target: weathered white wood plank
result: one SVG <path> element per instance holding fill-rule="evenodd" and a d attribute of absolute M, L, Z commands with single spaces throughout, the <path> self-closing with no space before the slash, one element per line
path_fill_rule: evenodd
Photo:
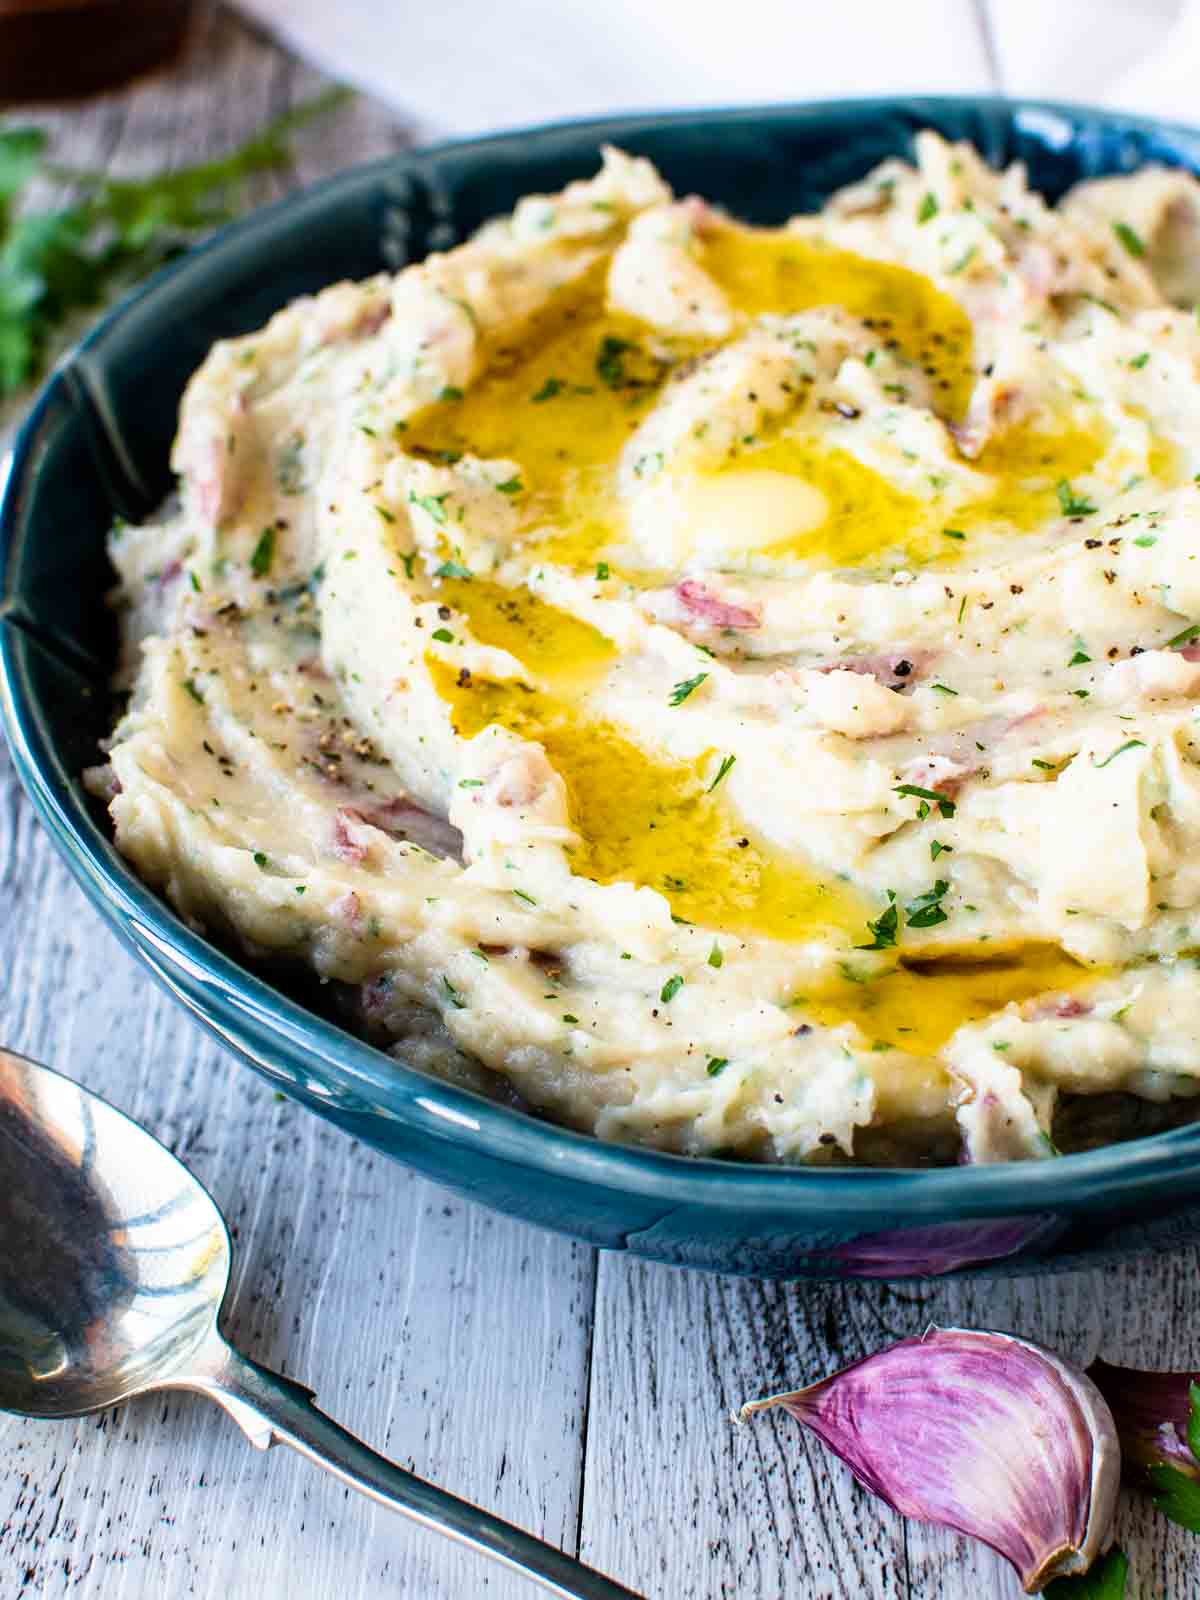
<path fill-rule="evenodd" d="M 734 1426 L 728 1413 L 746 1399 L 800 1385 L 880 1345 L 898 1323 L 890 1291 L 821 1284 L 780 1285 L 693 1273 L 604 1254 L 600 1263 L 593 1354 L 581 1555 L 592 1564 L 620 1572 L 656 1600 L 675 1600 L 680 1595 L 765 1600 L 902 1600 L 907 1593 L 902 1522 L 877 1505 L 785 1416 L 767 1415 L 742 1429 Z"/>
<path fill-rule="evenodd" d="M 247 1353 L 309 1381 L 326 1409 L 403 1463 L 572 1549 L 576 1540 L 594 1253 L 463 1204 L 274 1095 L 207 1040 L 116 946 L 55 859 L 0 751 L 0 1040 L 79 1076 L 163 1137 L 212 1189 L 234 1232 L 237 1260 L 228 1333 Z M 192 1398 L 144 1401 L 73 1425 L 0 1420 L 0 1594 L 139 1600 L 189 1596 L 252 1600 L 268 1595 L 363 1597 L 385 1592 L 446 1600 L 485 1594 L 523 1600 L 532 1588 L 354 1496 L 284 1449 L 260 1456 L 217 1411 Z M 49 115 L 61 160 L 134 172 L 197 159 L 233 143 L 318 85 L 317 80 L 223 15 L 206 15 L 187 63 L 170 74 L 80 110 Z M 404 139 L 391 120 L 363 101 L 306 143 L 296 171 L 260 181 L 261 200 L 351 161 L 386 152 Z"/>

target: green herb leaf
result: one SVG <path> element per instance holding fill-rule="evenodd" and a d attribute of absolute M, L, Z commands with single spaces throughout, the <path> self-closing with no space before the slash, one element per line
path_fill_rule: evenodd
<path fill-rule="evenodd" d="M 1122 221 L 1113 222 L 1113 231 L 1118 240 L 1131 257 L 1140 258 L 1145 255 L 1145 245 L 1141 238 L 1130 225 Z"/>
<path fill-rule="evenodd" d="M 449 978 L 443 975 L 442 980 L 443 987 L 452 1005 L 457 1009 L 465 1009 L 466 1003 Z"/>
<path fill-rule="evenodd" d="M 728 755 L 723 758 L 716 774 L 712 781 L 708 786 L 707 792 L 711 793 L 722 781 L 736 762 L 736 755 Z"/>
<path fill-rule="evenodd" d="M 531 896 L 519 889 L 514 888 L 511 892 L 517 898 L 527 904 L 533 906 L 538 902 Z"/>
<path fill-rule="evenodd" d="M 1070 517 L 1082 517 L 1096 513 L 1097 507 L 1084 497 L 1076 496 L 1068 480 L 1064 479 L 1059 480 L 1056 485 L 1056 492 L 1063 515 Z"/>
<path fill-rule="evenodd" d="M 625 356 L 637 350 L 637 346 L 626 340 L 609 335 L 602 340 L 595 362 L 595 372 L 609 388 L 618 389 L 628 386 L 630 381 L 625 368 Z"/>
<path fill-rule="evenodd" d="M 669 978 L 664 984 L 660 992 L 660 1001 L 665 1004 L 670 1002 L 673 998 L 684 985 L 684 978 L 677 974 Z"/>
<path fill-rule="evenodd" d="M 710 675 L 706 672 L 702 672 L 691 678 L 675 684 L 669 698 L 669 706 L 676 707 L 683 703 Z"/>
<path fill-rule="evenodd" d="M 533 403 L 543 403 L 555 397 L 562 391 L 564 386 L 561 380 L 552 376 L 548 376 L 537 392 L 532 395 L 531 399 Z"/>
<path fill-rule="evenodd" d="M 253 860 L 260 870 L 266 870 L 269 864 L 269 860 L 266 854 L 260 851 L 256 851 L 253 855 Z"/>
<path fill-rule="evenodd" d="M 942 531 L 943 536 L 958 541 L 965 541 L 966 535 L 964 531 L 953 528 L 943 528 Z"/>
<path fill-rule="evenodd" d="M 1200 637 L 1200 624 L 1193 624 L 1183 630 L 1167 642 L 1163 648 L 1172 649 L 1179 649 L 1191 643 Z"/>
<path fill-rule="evenodd" d="M 1091 658 L 1081 649 L 1077 649 L 1067 665 L 1073 667 L 1091 663 Z"/>
<path fill-rule="evenodd" d="M 950 886 L 947 880 L 937 880 L 932 889 L 917 897 L 905 907 L 906 923 L 908 927 L 921 929 L 937 925 L 949 919 L 941 903 Z"/>
<path fill-rule="evenodd" d="M 498 491 L 506 495 L 513 496 L 523 492 L 524 486 L 519 476 L 515 476 L 503 482 L 496 485 Z"/>
<path fill-rule="evenodd" d="M 1149 1474 L 1155 1490 L 1154 1503 L 1168 1519 L 1196 1533 L 1200 1533 L 1200 1482 L 1175 1468 L 1160 1464 L 1150 1468 Z"/>
<path fill-rule="evenodd" d="M 435 570 L 433 575 L 440 578 L 459 579 L 470 579 L 472 575 L 471 571 L 460 563 L 452 560 L 448 560 L 441 563 Z"/>
<path fill-rule="evenodd" d="M 1043 1600 L 1125 1600 L 1128 1574 L 1128 1559 L 1122 1550 L 1115 1548 L 1109 1551 L 1092 1566 L 1090 1570 L 1082 1575 L 1058 1578 L 1050 1582 L 1043 1591 Z"/>
<path fill-rule="evenodd" d="M 1151 357 L 1148 351 L 1140 354 L 1136 357 L 1132 358 L 1129 363 L 1129 367 L 1140 370 L 1145 367 Z"/>
<path fill-rule="evenodd" d="M 595 576 L 598 581 L 606 581 L 610 576 L 610 568 L 607 562 L 601 561 L 596 564 Z"/>
<path fill-rule="evenodd" d="M 891 948 L 897 944 L 898 922 L 898 913 L 894 891 L 887 890 L 889 904 L 876 921 L 868 921 L 867 927 L 874 937 L 870 944 L 857 945 L 856 949 L 875 950 Z"/>
<path fill-rule="evenodd" d="M 443 627 L 437 629 L 432 633 L 432 637 L 435 641 L 445 643 L 453 643 L 453 636 L 450 630 Z"/>
<path fill-rule="evenodd" d="M 442 388 L 438 397 L 440 402 L 445 403 L 451 403 L 459 401 L 463 398 L 463 390 L 457 386 L 451 385 L 447 385 Z"/>
<path fill-rule="evenodd" d="M 935 195 L 930 191 L 926 191 L 919 204 L 916 215 L 916 220 L 919 225 L 927 222 L 938 214 L 939 206 Z"/>
<path fill-rule="evenodd" d="M 427 513 L 438 525 L 445 526 L 448 519 L 444 503 L 448 495 L 448 491 L 438 496 L 430 495 L 418 495 L 410 490 L 408 498 L 410 503 L 416 505 Z"/>
<path fill-rule="evenodd" d="M 267 527 L 262 530 L 251 557 L 250 567 L 254 576 L 263 577 L 269 574 L 274 558 L 276 539 L 276 531 L 274 527 Z"/>
<path fill-rule="evenodd" d="M 1145 742 L 1136 738 L 1127 741 L 1115 749 L 1101 761 L 1097 762 L 1092 756 L 1092 766 L 1098 770 L 1105 767 L 1122 754 L 1133 748 L 1145 748 Z"/>
<path fill-rule="evenodd" d="M 901 795 L 912 797 L 937 805 L 939 811 L 943 818 L 950 819 L 955 815 L 956 807 L 955 803 L 936 791 L 909 784 L 895 786 L 893 791 Z M 923 818 L 928 815 L 928 809 L 918 814 Z"/>
<path fill-rule="evenodd" d="M 715 939 L 707 959 L 707 964 L 714 969 L 720 969 L 723 965 L 723 953 L 721 948 Z"/>
<path fill-rule="evenodd" d="M 931 860 L 935 861 L 943 853 L 952 852 L 953 847 L 943 844 L 940 840 L 931 840 L 930 851 Z"/>
<path fill-rule="evenodd" d="M 728 1064 L 728 1058 L 720 1057 L 709 1057 L 706 1067 L 706 1074 L 710 1077 L 714 1078 L 720 1075 L 721 1073 Z"/>
<path fill-rule="evenodd" d="M 205 703 L 203 695 L 196 685 L 192 677 L 188 677 L 182 681 L 182 686 L 187 693 L 196 703 L 201 704 Z"/>

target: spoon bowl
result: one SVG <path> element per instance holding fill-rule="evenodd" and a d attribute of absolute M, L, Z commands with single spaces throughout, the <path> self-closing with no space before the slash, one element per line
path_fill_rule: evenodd
<path fill-rule="evenodd" d="M 182 1371 L 209 1335 L 227 1287 L 232 1258 L 229 1237 L 221 1215 L 205 1190 L 165 1148 L 125 1116 L 69 1079 L 6 1051 L 0 1051 L 0 1386 L 0 1408 L 42 1418 L 69 1417 L 109 1407 Z"/>
<path fill-rule="evenodd" d="M 233 1261 L 228 1230 L 211 1196 L 186 1168 L 142 1127 L 70 1078 L 0 1048 L 0 1409 L 43 1420 L 84 1415 L 156 1390 L 181 1389 L 202 1393 L 220 1404 L 259 1449 L 284 1442 L 362 1493 L 507 1564 L 565 1600 L 638 1600 L 632 1592 L 549 1545 L 393 1465 L 319 1410 L 309 1390 L 244 1358 L 223 1339 L 217 1324 Z"/>

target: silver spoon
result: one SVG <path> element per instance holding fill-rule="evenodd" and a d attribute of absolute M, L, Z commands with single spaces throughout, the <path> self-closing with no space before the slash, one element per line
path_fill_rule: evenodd
<path fill-rule="evenodd" d="M 0 1048 L 0 1409 L 35 1418 L 70 1418 L 97 1411 L 152 1391 L 179 1389 L 202 1393 L 221 1405 L 260 1450 L 282 1441 L 363 1494 L 514 1568 L 564 1600 L 639 1600 L 633 1592 L 515 1527 L 392 1464 L 316 1408 L 310 1390 L 239 1355 L 218 1332 L 217 1316 L 231 1273 L 231 1244 L 223 1219 L 208 1193 L 180 1162 L 140 1126 L 69 1078 Z"/>

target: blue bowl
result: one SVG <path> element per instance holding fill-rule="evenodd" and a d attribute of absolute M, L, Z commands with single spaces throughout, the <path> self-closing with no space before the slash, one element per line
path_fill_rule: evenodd
<path fill-rule="evenodd" d="M 1200 132 L 1085 108 L 972 98 L 884 99 L 794 107 L 627 117 L 544 128 L 406 154 L 343 174 L 217 235 L 123 302 L 53 374 L 19 435 L 0 494 L 0 706 L 19 776 L 76 879 L 125 944 L 204 1025 L 272 1083 L 352 1134 L 461 1193 L 538 1224 L 667 1262 L 765 1276 L 898 1277 L 1061 1268 L 1200 1238 L 1200 1125 L 1045 1162 L 936 1170 L 797 1170 L 673 1156 L 601 1143 L 448 1086 L 386 1056 L 309 1011 L 196 935 L 140 883 L 113 847 L 103 814 L 84 794 L 79 778 L 107 727 L 106 681 L 116 640 L 101 597 L 110 584 L 103 539 L 115 513 L 137 521 L 166 493 L 177 404 L 187 379 L 216 338 L 252 331 L 289 300 L 343 277 L 360 277 L 450 245 L 530 191 L 550 191 L 595 169 L 598 147 L 609 140 L 655 161 L 678 192 L 699 191 L 753 222 L 774 223 L 810 207 L 887 156 L 909 153 L 914 132 L 926 126 L 973 142 L 992 163 L 1025 160 L 1034 186 L 1055 197 L 1076 180 L 1160 161 L 1200 171 Z"/>

